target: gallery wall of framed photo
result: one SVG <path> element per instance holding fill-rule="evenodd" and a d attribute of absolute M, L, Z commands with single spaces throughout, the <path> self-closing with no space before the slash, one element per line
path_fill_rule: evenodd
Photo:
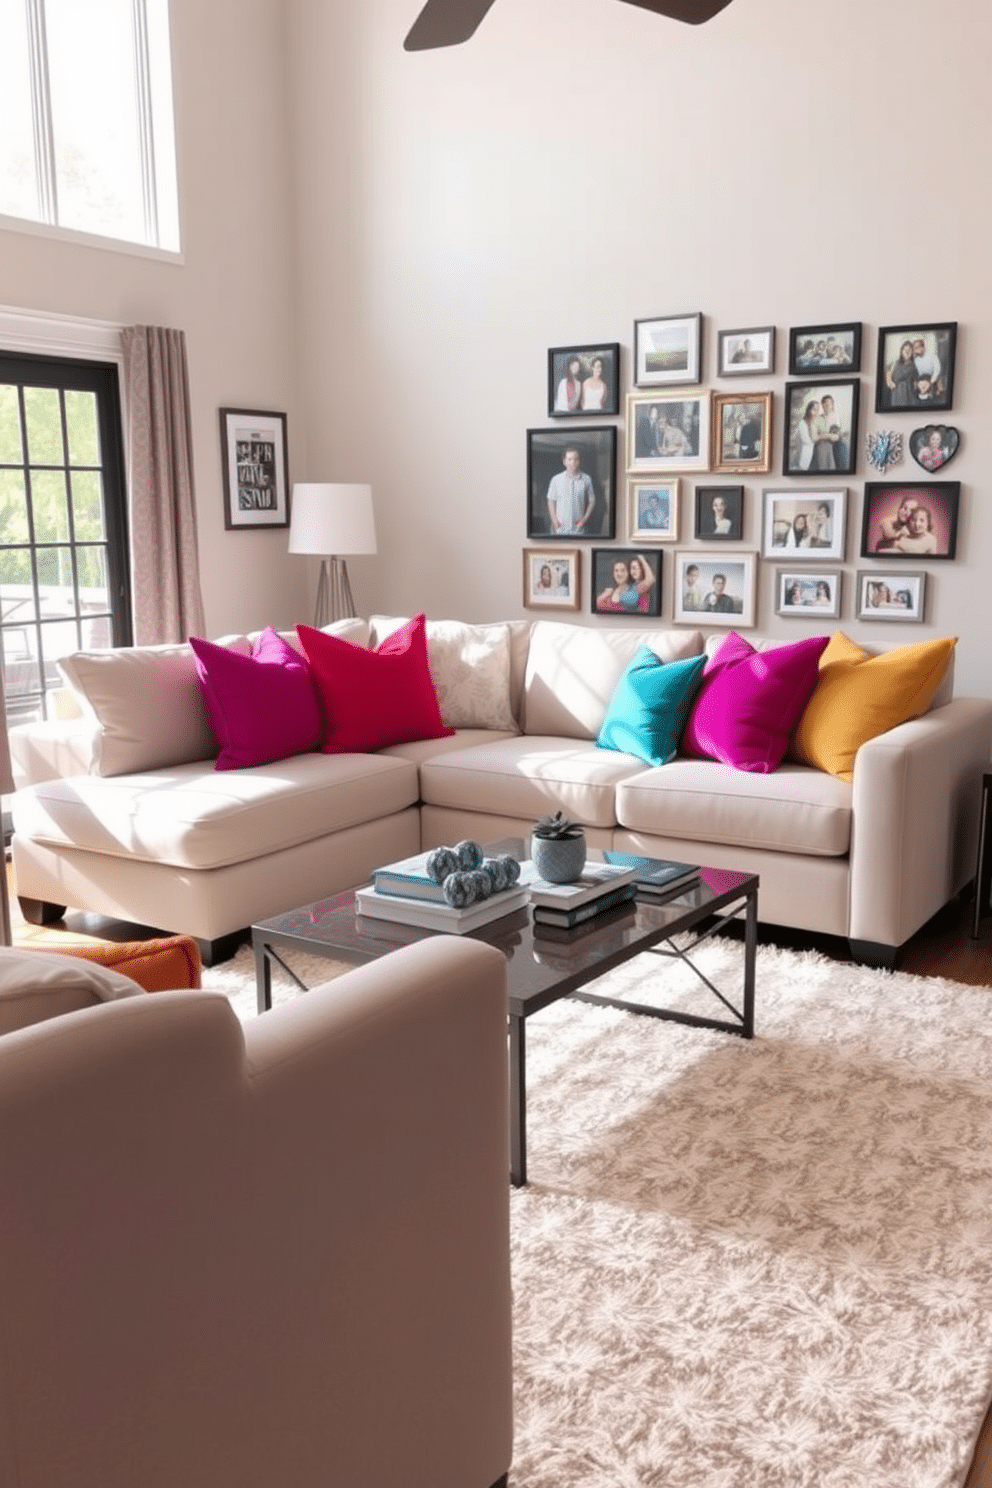
<path fill-rule="evenodd" d="M 695 311 L 634 319 L 629 354 L 619 341 L 589 341 L 548 348 L 546 426 L 526 430 L 527 479 L 523 603 L 528 608 L 584 609 L 596 616 L 648 615 L 691 625 L 759 626 L 770 618 L 890 623 L 936 621 L 939 587 L 923 565 L 957 558 L 962 484 L 944 477 L 962 442 L 962 431 L 949 421 L 954 401 L 958 322 L 925 319 L 871 328 L 862 319 L 790 326 L 717 326 Z"/>

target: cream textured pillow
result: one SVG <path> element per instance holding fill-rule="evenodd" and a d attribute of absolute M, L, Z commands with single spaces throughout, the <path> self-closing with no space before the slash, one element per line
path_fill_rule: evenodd
<path fill-rule="evenodd" d="M 474 728 L 518 732 L 510 701 L 510 629 L 509 624 L 473 625 L 457 621 L 427 620 L 426 631 L 429 667 L 437 695 L 443 723 L 450 728 Z M 370 623 L 371 629 L 370 643 L 373 647 L 407 622 L 401 618 L 373 616 Z"/>
<path fill-rule="evenodd" d="M 215 757 L 218 749 L 191 648 L 187 644 L 80 651 L 58 661 L 60 671 L 81 702 L 85 714 L 101 725 L 95 739 L 91 773 L 106 776 L 127 774 Z M 230 647 L 243 655 L 250 655 L 251 647 L 245 636 L 223 637 L 217 644 Z"/>
<path fill-rule="evenodd" d="M 103 1001 L 143 994 L 143 990 L 136 982 L 113 970 L 75 957 L 0 948 L 0 1034 L 5 1034 Z"/>

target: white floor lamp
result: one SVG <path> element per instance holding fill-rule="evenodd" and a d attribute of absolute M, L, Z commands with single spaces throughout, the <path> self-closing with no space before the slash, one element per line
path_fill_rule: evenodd
<path fill-rule="evenodd" d="M 346 563 L 342 555 L 375 554 L 377 547 L 371 488 L 368 484 L 344 483 L 302 483 L 293 485 L 289 545 L 289 552 L 322 557 L 314 621 L 318 629 L 333 620 L 354 616 L 355 612 Z"/>

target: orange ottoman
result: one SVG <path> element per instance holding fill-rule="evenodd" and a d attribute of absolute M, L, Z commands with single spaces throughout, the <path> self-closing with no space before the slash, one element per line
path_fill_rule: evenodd
<path fill-rule="evenodd" d="M 36 947 L 39 951 L 79 957 L 107 967 L 130 978 L 149 992 L 200 987 L 202 966 L 200 951 L 195 939 L 185 936 L 170 936 L 139 941 L 60 945 L 51 943 Z"/>

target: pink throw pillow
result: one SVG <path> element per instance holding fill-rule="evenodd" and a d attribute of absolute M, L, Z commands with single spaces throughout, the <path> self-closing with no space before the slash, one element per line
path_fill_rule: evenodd
<path fill-rule="evenodd" d="M 269 626 L 257 640 L 249 657 L 195 637 L 189 638 L 208 711 L 220 749 L 214 768 L 221 770 L 248 768 L 318 748 L 322 738 L 322 717 L 306 661 Z"/>
<path fill-rule="evenodd" d="M 422 612 L 371 650 L 300 623 L 296 628 L 314 679 L 324 715 L 325 733 L 324 753 L 362 752 L 408 741 L 452 736 L 456 731 L 443 724 L 434 683 L 429 669 L 426 639 L 426 617 Z"/>
<path fill-rule="evenodd" d="M 682 739 L 683 752 L 703 758 L 711 758 L 751 773 L 770 773 L 781 763 L 792 731 L 817 683 L 819 658 L 829 642 L 829 636 L 816 636 L 760 652 L 736 632 L 731 631 L 704 669 L 703 680 Z"/>

